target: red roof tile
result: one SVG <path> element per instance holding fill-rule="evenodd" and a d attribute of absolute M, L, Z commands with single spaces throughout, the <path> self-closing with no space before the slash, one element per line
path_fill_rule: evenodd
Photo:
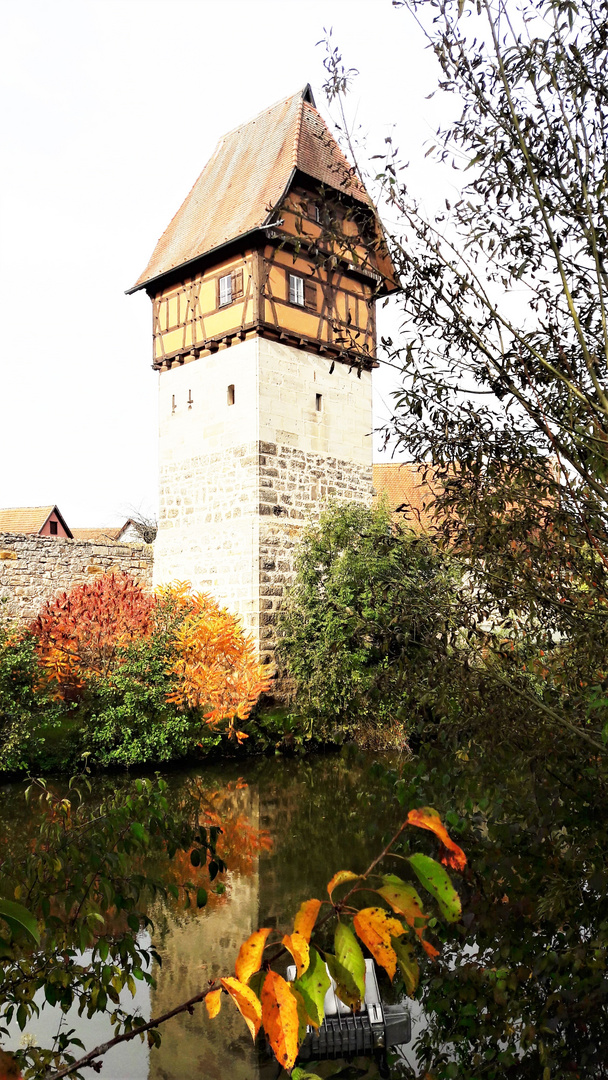
<path fill-rule="evenodd" d="M 129 292 L 133 292 L 165 274 L 266 224 L 273 210 L 281 201 L 297 169 L 324 184 L 348 193 L 354 198 L 371 206 L 369 197 L 315 107 L 311 89 L 307 86 L 304 90 L 277 103 L 222 137 L 209 161 L 182 205 L 158 242 L 147 267 Z"/>
<path fill-rule="evenodd" d="M 431 484 L 432 470 L 428 468 L 426 481 L 424 478 L 426 466 L 414 463 L 373 464 L 373 484 L 377 497 L 386 495 L 391 511 L 395 512 L 402 508 L 398 518 L 414 529 L 428 532 L 431 522 L 431 516 L 427 508 L 429 503 L 435 498 Z"/>

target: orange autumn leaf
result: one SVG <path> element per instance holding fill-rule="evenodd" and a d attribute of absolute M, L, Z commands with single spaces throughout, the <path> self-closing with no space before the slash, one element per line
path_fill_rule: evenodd
<path fill-rule="evenodd" d="M 211 1019 L 215 1018 L 219 1013 L 221 1005 L 221 995 L 222 993 L 221 988 L 208 993 L 205 998 L 205 1004 L 208 1014 Z"/>
<path fill-rule="evenodd" d="M 21 1073 L 18 1065 L 13 1056 L 0 1049 L 0 1080 L 21 1080 Z"/>
<path fill-rule="evenodd" d="M 290 935 L 285 935 L 282 939 L 282 943 L 288 950 L 291 954 L 296 964 L 297 974 L 298 979 L 307 970 L 309 963 L 309 947 L 308 942 L 299 932 L 295 931 Z"/>
<path fill-rule="evenodd" d="M 299 1020 L 297 1003 L 288 983 L 277 973 L 269 971 L 265 978 L 261 993 L 263 1026 L 273 1051 L 278 1062 L 289 1072 L 293 1068 L 298 1052 L 298 1038 Z"/>
<path fill-rule="evenodd" d="M 238 980 L 242 983 L 247 983 L 250 977 L 260 969 L 266 940 L 270 932 L 270 928 L 262 928 L 251 935 L 241 946 L 235 965 L 235 973 Z"/>
<path fill-rule="evenodd" d="M 335 874 L 327 886 L 327 890 L 331 901 L 333 891 L 336 887 L 346 882 L 358 880 L 360 875 L 355 874 L 350 871 L 340 871 Z"/>
<path fill-rule="evenodd" d="M 391 942 L 391 937 L 400 937 L 408 931 L 400 921 L 387 913 L 384 909 L 377 907 L 372 907 L 359 911 L 354 917 L 354 927 L 360 939 L 367 947 L 378 964 L 386 970 L 392 981 L 396 971 L 397 956 Z"/>
<path fill-rule="evenodd" d="M 426 953 L 431 959 L 435 959 L 439 954 L 439 950 L 435 947 L 427 940 L 422 936 L 422 932 L 420 932 L 416 929 L 415 931 L 419 937 L 421 945 Z"/>
<path fill-rule="evenodd" d="M 259 1000 L 253 991 L 246 985 L 231 977 L 227 977 L 220 980 L 223 987 L 229 994 L 244 1018 L 254 1041 L 259 1030 L 262 1020 L 262 1007 Z"/>
<path fill-rule="evenodd" d="M 310 937 L 318 915 L 322 902 L 316 899 L 312 899 L 303 902 L 294 920 L 294 931 L 300 934 L 309 943 Z"/>
<path fill-rule="evenodd" d="M 441 863 L 462 872 L 467 862 L 465 853 L 450 837 L 437 811 L 430 807 L 423 807 L 409 811 L 407 820 L 409 824 L 431 831 L 440 839 L 445 850 L 441 853 Z"/>

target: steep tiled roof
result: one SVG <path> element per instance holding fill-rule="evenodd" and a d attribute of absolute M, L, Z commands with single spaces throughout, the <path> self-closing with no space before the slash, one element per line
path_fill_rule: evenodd
<path fill-rule="evenodd" d="M 54 512 L 65 528 L 69 537 L 72 533 L 55 505 L 41 507 L 24 507 L 0 509 L 0 532 L 22 534 L 38 534 L 46 523 L 50 515 Z"/>
<path fill-rule="evenodd" d="M 284 195 L 296 169 L 328 186 L 342 190 L 361 202 L 371 205 L 370 199 L 315 107 L 311 91 L 308 85 L 304 90 L 275 104 L 250 121 L 223 136 L 188 196 L 158 242 L 147 267 L 129 292 L 133 292 L 159 277 L 264 225 Z"/>
<path fill-rule="evenodd" d="M 373 485 L 377 496 L 386 495 L 390 509 L 394 512 L 403 506 L 403 510 L 399 515 L 400 520 L 404 521 L 414 529 L 425 531 L 429 528 L 431 518 L 425 507 L 433 498 L 433 490 L 430 482 L 431 470 L 428 470 L 426 482 L 424 478 L 425 466 L 414 463 L 373 464 Z"/>

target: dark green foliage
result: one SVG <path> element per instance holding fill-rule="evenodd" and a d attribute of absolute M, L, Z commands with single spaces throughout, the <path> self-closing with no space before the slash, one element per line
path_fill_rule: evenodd
<path fill-rule="evenodd" d="M 166 697 L 173 687 L 172 677 L 167 673 L 167 657 L 169 653 L 167 634 L 161 630 L 154 633 L 150 638 L 137 641 L 121 650 L 121 661 L 109 676 L 89 680 L 83 707 L 82 749 L 90 754 L 90 760 L 103 766 L 115 765 L 128 767 L 138 763 L 160 762 L 182 758 L 200 747 L 210 748 L 220 743 L 221 735 L 208 729 L 202 720 L 198 710 L 179 711 L 174 705 L 167 704 Z"/>
<path fill-rule="evenodd" d="M 441 811 L 451 835 L 467 852 L 468 864 L 461 887 L 463 915 L 455 926 L 437 924 L 433 931 L 442 943 L 441 956 L 424 970 L 416 996 L 426 1012 L 416 1048 L 420 1058 L 420 1076 L 428 1072 L 438 1080 L 486 1080 L 585 1077 L 602 1078 L 608 1058 L 608 985 L 605 978 L 608 955 L 608 873 L 606 868 L 608 792 L 601 764 L 590 763 L 580 771 L 566 747 L 556 746 L 550 758 L 521 754 L 504 745 L 488 753 L 487 743 L 471 743 L 465 751 L 453 742 L 449 729 L 443 728 L 436 746 L 426 747 L 420 759 L 397 771 L 375 767 L 378 806 L 382 806 L 382 790 L 396 790 L 401 807 L 431 803 Z M 410 854 L 405 844 L 400 854 Z"/>
<path fill-rule="evenodd" d="M 0 620 L 0 771 L 17 771 L 25 768 L 29 757 L 42 751 L 44 743 L 44 733 L 40 728 L 40 718 L 44 717 L 46 732 L 57 726 L 59 719 L 59 710 L 44 682 L 35 649 L 35 642 L 30 634 L 18 635 Z"/>
<path fill-rule="evenodd" d="M 298 550 L 296 582 L 290 592 L 279 622 L 279 655 L 297 688 L 296 704 L 303 713 L 316 721 L 315 733 L 337 730 L 343 734 L 365 725 L 390 726 L 418 711 L 424 713 L 430 671 L 447 651 L 450 642 L 457 578 L 448 558 L 441 556 L 427 539 L 391 522 L 389 510 L 382 505 L 369 509 L 354 503 L 332 506 L 305 533 Z"/>

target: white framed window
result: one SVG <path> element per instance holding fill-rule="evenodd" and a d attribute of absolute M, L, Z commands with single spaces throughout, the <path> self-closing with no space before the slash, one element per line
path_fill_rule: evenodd
<path fill-rule="evenodd" d="M 289 300 L 290 302 L 299 306 L 304 306 L 304 281 L 302 277 L 293 274 L 289 274 Z"/>
<path fill-rule="evenodd" d="M 230 304 L 232 301 L 232 275 L 228 274 L 219 278 L 219 307 Z"/>

